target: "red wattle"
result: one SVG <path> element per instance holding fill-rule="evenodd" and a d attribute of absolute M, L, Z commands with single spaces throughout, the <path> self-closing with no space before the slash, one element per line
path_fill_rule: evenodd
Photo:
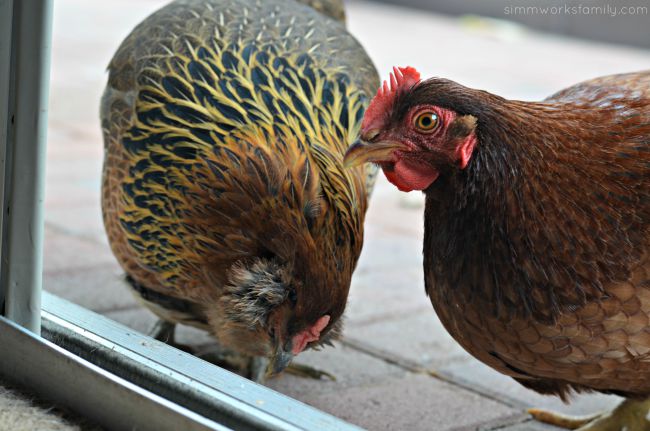
<path fill-rule="evenodd" d="M 386 166 L 382 167 L 384 173 L 387 179 L 401 191 L 408 192 L 415 190 L 424 190 L 430 186 L 439 176 L 439 172 L 434 168 L 427 164 L 414 161 L 400 159 L 390 167 Z"/>
<path fill-rule="evenodd" d="M 320 334 L 327 326 L 330 320 L 330 315 L 325 315 L 318 319 L 318 320 L 312 327 L 308 328 L 294 336 L 292 339 L 292 354 L 296 355 L 302 352 L 310 342 L 316 341 L 320 338 Z"/>

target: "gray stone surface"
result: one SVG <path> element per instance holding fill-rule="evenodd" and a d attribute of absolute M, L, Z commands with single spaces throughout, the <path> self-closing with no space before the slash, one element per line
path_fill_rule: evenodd
<path fill-rule="evenodd" d="M 502 431 L 560 431 L 564 429 L 544 424 L 538 422 L 533 420 L 527 420 L 525 421 L 510 425 L 507 425 L 503 427 L 493 428 L 491 429 Z M 480 429 L 486 429 L 485 427 Z"/>
<path fill-rule="evenodd" d="M 88 239 L 101 245 L 102 249 L 106 249 L 108 244 L 104 230 L 101 211 L 99 202 L 96 202 L 92 205 L 82 205 L 71 207 L 55 207 L 48 210 L 48 222 L 52 225 L 61 226 L 62 232 L 71 234 L 77 237 Z"/>
<path fill-rule="evenodd" d="M 335 342 L 335 348 L 327 347 L 320 351 L 307 351 L 300 355 L 295 362 L 300 364 L 304 364 L 329 373 L 336 377 L 336 382 L 325 378 L 320 380 L 308 379 L 288 374 L 282 375 L 269 381 L 266 386 L 291 396 L 300 398 L 303 394 L 332 393 L 337 393 L 342 389 L 363 385 L 380 383 L 388 378 L 399 378 L 406 375 L 407 371 L 399 367 L 387 363 L 381 359 L 362 353 L 357 350 Z"/>
<path fill-rule="evenodd" d="M 44 250 L 43 265 L 46 276 L 50 273 L 72 269 L 87 268 L 94 268 L 102 266 L 111 267 L 116 265 L 116 261 L 110 250 L 107 246 L 86 238 L 78 237 L 70 232 L 75 229 L 73 225 L 62 226 L 54 225 L 49 222 L 48 215 L 48 210 L 46 207 L 46 225 L 44 239 Z M 94 289 L 87 286 L 83 289 Z M 90 292 L 89 296 L 94 296 Z"/>
<path fill-rule="evenodd" d="M 512 379 L 495 371 L 478 361 L 469 358 L 465 361 L 451 361 L 446 365 L 436 370 L 440 374 L 453 380 L 459 384 L 489 396 L 501 399 L 511 404 L 525 408 L 533 407 L 547 409 L 573 415 L 589 415 L 613 407 L 621 401 L 620 397 L 596 393 L 574 396 L 570 403 L 566 404 L 556 397 L 541 395 L 525 388 Z"/>
<path fill-rule="evenodd" d="M 127 286 L 122 269 L 115 263 L 93 267 L 65 269 L 46 273 L 43 282 L 44 289 L 95 311 L 104 312 L 113 310 L 137 307 L 139 304 L 130 291 Z"/>
<path fill-rule="evenodd" d="M 309 404 L 336 415 L 346 420 L 371 430 L 403 430 L 416 431 L 474 429 L 484 423 L 510 423 L 521 420 L 522 413 L 503 404 L 477 395 L 424 375 L 408 374 L 401 377 L 388 378 L 379 383 L 353 387 L 330 393 L 318 394 L 304 393 L 301 399 Z"/>
<path fill-rule="evenodd" d="M 387 319 L 397 318 L 417 312 L 427 312 L 434 314 L 431 304 L 424 291 L 421 269 L 408 267 L 403 270 L 397 266 L 391 267 L 384 266 L 366 271 L 361 266 L 353 278 L 346 315 L 346 328 L 364 326 Z M 368 246 L 381 246 L 385 241 L 367 241 Z M 397 238 L 395 243 L 401 243 Z"/>
<path fill-rule="evenodd" d="M 451 362 L 468 360 L 468 356 L 464 351 L 449 335 L 444 329 L 432 309 L 427 309 L 414 313 L 407 313 L 380 320 L 368 325 L 358 326 L 349 326 L 345 334 L 353 339 L 360 340 L 377 348 L 408 359 L 425 367 L 436 368 Z"/>

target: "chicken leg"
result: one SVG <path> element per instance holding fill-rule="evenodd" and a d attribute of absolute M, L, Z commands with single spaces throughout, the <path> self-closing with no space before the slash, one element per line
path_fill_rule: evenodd
<path fill-rule="evenodd" d="M 256 382 L 262 382 L 259 376 L 264 376 L 258 370 L 256 358 L 245 357 L 222 347 L 216 343 L 211 344 L 207 347 L 203 346 L 197 347 L 190 346 L 176 342 L 175 335 L 176 323 L 160 319 L 154 325 L 148 333 L 149 336 L 157 340 L 165 343 L 173 347 L 191 354 L 197 357 L 213 364 L 231 369 L 241 370 L 245 370 L 249 377 Z"/>
<path fill-rule="evenodd" d="M 641 401 L 638 400 L 626 399 L 614 409 L 603 413 L 588 417 L 580 418 L 567 416 L 539 409 L 529 409 L 528 411 L 536 420 L 556 426 L 568 429 L 574 429 L 580 431 L 650 431 L 650 422 L 647 418 L 650 408 L 650 399 Z"/>
<path fill-rule="evenodd" d="M 173 346 L 175 347 L 175 343 L 174 339 L 175 329 L 176 324 L 162 319 L 158 319 L 152 328 L 148 331 L 147 335 L 157 340 Z"/>

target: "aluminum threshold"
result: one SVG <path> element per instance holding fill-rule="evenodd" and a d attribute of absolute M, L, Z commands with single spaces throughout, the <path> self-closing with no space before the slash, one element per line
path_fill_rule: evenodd
<path fill-rule="evenodd" d="M 69 407 L 111 429 L 191 430 L 196 429 L 355 431 L 362 429 L 326 413 L 144 335 L 100 315 L 43 291 L 42 339 L 4 319 L 0 320 L 0 373 L 8 379 Z"/>
<path fill-rule="evenodd" d="M 27 388 L 43 397 L 67 406 L 110 429 L 153 430 L 227 430 L 230 429 L 207 419 L 110 373 L 84 360 L 62 348 L 36 335 L 4 317 L 0 316 L 0 344 L 1 348 L 0 373 L 5 380 Z"/>

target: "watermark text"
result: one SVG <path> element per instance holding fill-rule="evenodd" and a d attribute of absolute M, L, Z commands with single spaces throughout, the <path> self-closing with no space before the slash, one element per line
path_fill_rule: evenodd
<path fill-rule="evenodd" d="M 619 16 L 644 15 L 648 15 L 650 9 L 646 6 L 615 6 L 610 4 L 598 5 L 583 5 L 566 4 L 554 6 L 504 6 L 504 15 L 519 16 L 548 15 L 548 16 L 559 15 L 583 15 L 587 16 L 594 15 L 604 15 L 614 17 Z"/>

